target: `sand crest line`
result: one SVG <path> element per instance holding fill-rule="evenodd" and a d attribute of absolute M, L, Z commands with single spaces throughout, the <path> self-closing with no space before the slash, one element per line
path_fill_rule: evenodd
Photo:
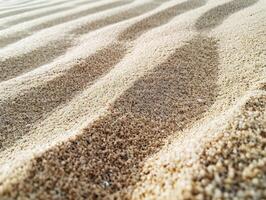
<path fill-rule="evenodd" d="M 84 34 L 98 29 L 111 24 L 119 22 L 119 21 L 132 18 L 142 14 L 160 5 L 155 4 L 150 6 L 150 3 L 144 4 L 133 8 L 128 10 L 124 13 L 120 13 L 116 15 L 110 17 L 106 17 L 102 19 L 94 21 L 88 24 L 87 25 L 88 29 L 86 26 L 78 27 L 71 31 L 69 37 L 65 37 L 49 42 L 45 46 L 38 47 L 33 50 L 23 54 L 4 59 L 0 64 L 2 73 L 1 74 L 2 76 L 1 81 L 6 80 L 12 77 L 17 75 L 29 67 L 33 68 L 46 63 L 51 62 L 55 58 L 61 55 L 67 51 L 67 49 L 71 47 L 75 41 L 73 41 L 73 37 L 79 37 Z M 10 71 L 7 65 L 11 64 L 17 67 L 19 69 Z M 48 51 L 46 49 L 53 48 L 55 42 L 59 44 L 56 49 Z M 28 59 L 35 56 L 32 55 L 41 55 L 43 56 L 35 59 Z"/>
<path fill-rule="evenodd" d="M 58 5 L 64 4 L 64 3 L 68 1 L 64 0 L 60 2 L 51 2 L 48 4 L 47 4 L 41 6 L 37 6 L 33 8 L 31 6 L 28 8 L 16 9 L 12 11 L 8 11 L 3 13 L 1 11 L 0 16 L 2 18 L 13 16 L 27 12 L 33 11 L 38 9 L 47 8 Z"/>
<path fill-rule="evenodd" d="M 97 3 L 93 4 L 89 3 L 88 5 L 88 9 L 80 11 L 78 14 L 73 14 L 69 16 L 71 18 L 66 18 L 66 22 L 81 18 L 87 15 L 93 14 L 99 12 L 117 7 L 124 5 L 129 4 L 133 2 L 133 0 L 122 1 L 122 0 L 118 1 L 118 0 L 114 2 L 109 3 L 109 1 Z M 38 26 L 36 27 L 32 26 L 29 30 L 24 28 L 23 27 L 24 31 L 20 30 L 19 31 L 14 27 L 12 27 L 12 30 L 6 29 L 1 32 L 0 30 L 0 34 L 2 34 L 2 38 L 0 35 L 0 47 L 4 47 L 8 45 L 16 42 L 35 33 L 37 30 L 38 32 Z M 72 7 L 66 6 L 65 8 L 63 7 L 64 8 L 59 7 L 58 10 L 49 9 L 49 11 L 45 10 L 44 10 L 43 14 L 37 14 L 36 17 L 41 17 L 41 15 L 48 16 L 49 16 L 49 14 L 57 13 L 64 10 L 72 9 Z M 61 18 L 60 22 L 56 23 L 55 24 L 55 25 L 60 24 L 65 22 Z M 27 19 L 32 19 L 32 15 L 28 17 L 24 17 Z M 41 27 L 39 30 L 45 29 L 45 27 Z M 29 21 L 28 25 L 31 25 L 31 21 Z M 17 27 L 21 27 L 19 25 L 18 23 Z M 23 18 L 21 19 L 17 19 L 20 20 L 24 20 Z"/>
<path fill-rule="evenodd" d="M 0 131 L 9 135 L 14 135 L 9 132 L 8 134 L 9 127 L 20 127 L 19 129 L 25 131 L 24 135 L 29 128 L 28 124 L 32 124 L 34 121 L 39 120 L 42 115 L 50 112 L 58 106 L 73 98 L 73 95 L 84 88 L 88 84 L 98 77 L 106 73 L 117 63 L 124 57 L 128 50 L 125 45 L 126 45 L 129 37 L 126 35 L 130 33 L 131 39 L 134 33 L 137 36 L 143 33 L 143 30 L 154 28 L 164 24 L 172 18 L 176 16 L 176 14 L 181 14 L 187 10 L 193 9 L 203 5 L 203 3 L 193 4 L 189 7 L 187 3 L 182 3 L 161 11 L 160 14 L 167 13 L 172 9 L 172 14 L 160 22 L 163 24 L 155 24 L 153 26 L 145 26 L 145 23 L 148 24 L 153 20 L 151 16 L 148 20 L 144 19 L 135 25 L 138 27 L 140 22 L 144 29 L 139 29 L 132 34 L 132 32 L 127 32 L 127 29 L 118 36 L 118 43 L 117 41 L 108 48 L 96 52 L 96 54 L 89 57 L 83 63 L 75 65 L 62 75 L 46 83 L 46 85 L 41 85 L 28 93 L 24 93 L 23 97 L 16 98 L 1 105 L 4 108 L 10 109 L 10 111 L 2 111 L 0 112 L 12 114 L 3 116 L 3 121 L 13 119 L 14 124 L 12 123 L 5 127 L 3 125 L 4 130 Z M 106 65 L 106 67 L 101 67 L 101 72 L 95 71 L 96 74 L 92 73 L 93 69 L 89 67 L 89 63 L 98 63 L 98 65 Z M 39 97 L 43 96 L 49 96 L 53 97 L 52 101 L 46 101 L 46 99 L 44 104 Z M 116 54 L 114 61 L 107 62 L 104 58 L 105 55 L 107 58 L 112 57 Z M 57 91 L 51 91 L 48 88 L 57 88 Z M 58 94 L 59 99 L 55 98 L 55 92 Z M 23 102 L 28 102 L 27 108 Z M 24 116 L 28 119 L 20 120 Z M 5 136 L 5 142 L 9 141 Z M 188 1 L 189 2 L 195 2 L 198 0 Z M 177 11 L 179 7 L 182 12 Z M 30 108 L 32 105 L 36 105 L 34 107 Z M 90 75 L 92 79 L 88 78 Z M 158 17 L 158 14 L 154 15 Z M 61 84 L 65 82 L 67 84 Z M 43 109 L 45 105 L 46 109 Z M 34 109 L 34 115 L 32 112 Z M 15 141 L 13 137 L 13 142 Z"/>
<path fill-rule="evenodd" d="M 50 30 L 37 32 L 17 43 L 27 46 L 25 42 L 36 41 L 36 46 L 27 50 L 19 49 L 17 54 L 10 51 L 16 47 L 16 42 L 3 50 L 3 57 L 22 64 L 22 69 L 7 62 L 6 67 L 12 66 L 9 77 L 1 83 L 6 90 L 0 99 L 0 114 L 1 152 L 0 197 L 6 198 L 85 199 L 170 199 L 174 196 L 183 199 L 194 199 L 200 196 L 205 199 L 212 199 L 224 197 L 244 197 L 263 198 L 265 185 L 265 162 L 263 150 L 265 132 L 265 81 L 262 77 L 264 59 L 261 34 L 265 31 L 262 25 L 264 1 L 255 0 L 231 0 L 217 3 L 216 0 L 190 0 L 177 2 L 164 0 L 156 0 L 154 4 L 150 1 L 139 4 L 132 3 L 91 15 L 94 19 L 86 21 L 87 16 L 50 28 L 52 37 L 60 27 L 72 26 L 60 35 L 52 41 L 58 43 L 57 53 L 53 50 L 51 41 L 37 41 Z M 32 56 L 43 54 L 43 61 L 36 60 L 28 67 L 23 59 Z M 245 87 L 237 80 L 242 80 L 246 83 Z M 20 153 L 25 153 L 24 158 L 18 157 Z M 12 91 L 11 85 L 18 89 Z M 73 26 L 76 21 L 80 26 Z"/>
<path fill-rule="evenodd" d="M 3 19 L 0 26 L 3 26 L 8 27 L 22 23 L 23 23 L 38 19 L 42 17 L 46 17 L 51 15 L 54 14 L 63 13 L 67 11 L 71 11 L 75 9 L 76 8 L 81 8 L 85 6 L 89 6 L 93 3 L 91 1 L 85 2 L 87 1 L 81 2 L 75 2 L 75 1 L 67 4 L 65 3 L 61 6 L 54 6 L 48 10 L 46 7 L 46 9 L 38 10 L 38 12 L 28 12 L 25 14 L 24 15 L 20 14 L 17 18 L 13 17 L 13 16 L 8 19 Z M 97 8 L 95 5 L 95 12 L 96 12 L 101 9 L 99 8 Z M 112 3 L 115 4 L 119 2 L 120 1 Z M 83 14 L 86 13 L 86 11 L 84 11 Z M 87 10 L 88 14 L 90 13 Z M 109 4 L 113 4 L 111 3 L 109 2 Z"/>

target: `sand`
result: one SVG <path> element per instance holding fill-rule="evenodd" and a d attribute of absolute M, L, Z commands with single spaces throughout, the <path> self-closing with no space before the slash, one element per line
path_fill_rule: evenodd
<path fill-rule="evenodd" d="M 10 0 L 0 2 L 0 184 L 0 199 L 266 199 L 266 21 L 266 1 L 260 0 L 83 0 L 68 1 L 64 0 L 44 1 Z"/>

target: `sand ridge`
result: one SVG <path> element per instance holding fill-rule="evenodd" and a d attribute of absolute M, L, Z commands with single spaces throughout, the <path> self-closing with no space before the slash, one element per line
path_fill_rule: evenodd
<path fill-rule="evenodd" d="M 73 18 L 63 17 L 63 22 L 45 25 L 45 16 L 38 15 L 38 8 L 33 12 L 33 16 L 43 18 L 43 27 L 28 37 L 17 42 L 10 40 L 11 45 L 1 50 L 0 68 L 3 76 L 0 88 L 4 92 L 0 97 L 1 110 L 0 123 L 1 140 L 0 167 L 2 171 L 0 175 L 0 196 L 4 199 L 107 199 L 111 198 L 132 199 L 231 199 L 232 197 L 256 199 L 265 197 L 265 150 L 264 146 L 265 118 L 265 50 L 261 44 L 265 39 L 265 27 L 264 20 L 265 3 L 261 0 L 233 0 L 229 1 L 203 0 L 148 0 L 144 1 L 99 1 L 100 7 L 95 6 L 95 14 L 90 15 L 90 9 L 80 13 Z M 38 20 L 33 19 L 26 22 L 30 29 Z M 236 40 L 224 46 L 232 34 Z M 12 37 L 12 28 L 6 27 L 3 31 L 10 32 Z M 245 84 L 233 80 L 234 75 L 239 80 L 244 80 Z M 63 0 L 57 7 L 65 9 Z M 28 44 L 31 39 L 36 41 L 34 45 Z M 249 34 L 248 40 L 244 39 L 244 34 Z M 47 41 L 40 41 L 50 34 Z M 85 3 L 77 0 L 73 4 Z M 3 34 L 3 40 L 10 36 Z M 60 33 L 62 26 L 67 28 Z M 256 151 L 251 148 L 256 144 Z M 18 46 L 18 51 L 12 51 Z M 99 3 L 88 3 L 94 5 Z"/>

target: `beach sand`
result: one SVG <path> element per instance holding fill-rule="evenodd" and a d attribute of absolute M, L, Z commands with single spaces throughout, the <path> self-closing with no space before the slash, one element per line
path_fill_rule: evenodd
<path fill-rule="evenodd" d="M 266 0 L 77 0 L 73 1 L 61 0 L 10 0 L 0 2 L 0 199 L 218 199 L 266 199 L 266 14 Z"/>

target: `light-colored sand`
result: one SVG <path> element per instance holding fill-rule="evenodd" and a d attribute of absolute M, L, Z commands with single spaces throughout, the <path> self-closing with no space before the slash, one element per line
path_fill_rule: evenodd
<path fill-rule="evenodd" d="M 0 179 L 0 199 L 205 199 L 266 199 L 266 41 L 266 0 L 115 0 L 87 1 L 83 0 L 67 1 L 63 0 L 49 1 L 10 0 L 0 2 Z"/>

